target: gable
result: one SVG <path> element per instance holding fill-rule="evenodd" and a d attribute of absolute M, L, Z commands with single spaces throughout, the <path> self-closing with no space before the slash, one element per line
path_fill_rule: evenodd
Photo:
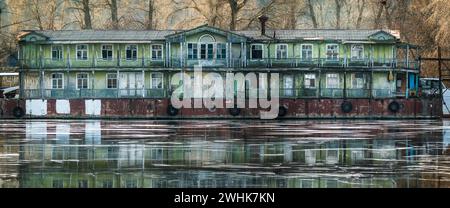
<path fill-rule="evenodd" d="M 389 33 L 384 31 L 381 31 L 377 32 L 369 36 L 369 39 L 375 41 L 395 41 L 396 39 L 396 37 Z"/>
<path fill-rule="evenodd" d="M 28 32 L 19 36 L 19 41 L 32 42 L 46 41 L 48 38 L 45 36 L 41 34 L 37 33 L 33 31 L 34 32 Z"/>
<path fill-rule="evenodd" d="M 188 30 L 178 33 L 172 35 L 166 36 L 167 41 L 172 42 L 185 42 L 183 41 L 192 42 L 198 42 L 201 37 L 207 35 L 213 36 L 217 43 L 218 42 L 228 42 L 226 41 L 235 42 L 245 42 L 247 39 L 247 37 L 227 31 L 218 28 L 207 26 L 209 25 L 204 25 L 190 30 Z"/>

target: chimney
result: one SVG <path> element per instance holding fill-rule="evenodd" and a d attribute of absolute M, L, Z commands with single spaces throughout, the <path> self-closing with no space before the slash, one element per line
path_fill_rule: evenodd
<path fill-rule="evenodd" d="M 263 15 L 258 18 L 261 24 L 261 34 L 262 36 L 266 35 L 266 22 L 267 22 L 269 18 L 267 16 Z"/>

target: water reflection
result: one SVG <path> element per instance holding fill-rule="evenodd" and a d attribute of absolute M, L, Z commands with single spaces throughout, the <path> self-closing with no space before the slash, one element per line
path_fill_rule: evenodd
<path fill-rule="evenodd" d="M 88 121 L 56 120 L 10 121 L 0 121 L 0 187 L 72 187 L 87 188 L 96 187 L 103 188 L 124 187 L 128 188 L 147 187 L 272 187 L 307 188 L 322 187 L 326 188 L 347 187 L 450 187 L 449 141 L 450 137 L 450 121 L 291 121 L 277 122 L 243 121 Z"/>

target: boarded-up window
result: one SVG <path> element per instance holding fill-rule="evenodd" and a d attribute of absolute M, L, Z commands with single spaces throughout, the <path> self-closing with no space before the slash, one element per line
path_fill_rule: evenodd
<path fill-rule="evenodd" d="M 364 59 L 364 46 L 362 45 L 358 44 L 356 45 L 352 45 L 351 48 L 351 56 L 352 60 L 360 60 Z"/>

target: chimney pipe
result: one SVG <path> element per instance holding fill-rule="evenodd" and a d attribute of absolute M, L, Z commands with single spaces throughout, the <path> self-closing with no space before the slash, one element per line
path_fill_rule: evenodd
<path fill-rule="evenodd" d="M 267 22 L 269 18 L 267 16 L 263 15 L 258 18 L 261 24 L 261 34 L 262 36 L 266 35 L 266 22 Z"/>

